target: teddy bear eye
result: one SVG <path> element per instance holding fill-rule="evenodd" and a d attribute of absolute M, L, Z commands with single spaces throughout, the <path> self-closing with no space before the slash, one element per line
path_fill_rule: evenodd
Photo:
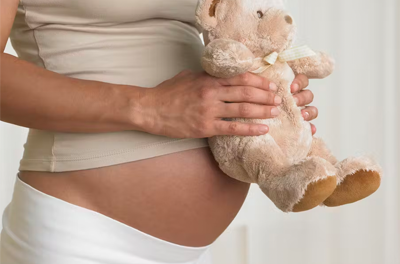
<path fill-rule="evenodd" d="M 257 11 L 257 14 L 258 18 L 262 19 L 261 18 L 265 15 L 261 12 L 263 11 Z"/>

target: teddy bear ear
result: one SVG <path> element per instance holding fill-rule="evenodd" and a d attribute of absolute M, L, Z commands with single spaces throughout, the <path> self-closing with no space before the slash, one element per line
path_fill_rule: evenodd
<path fill-rule="evenodd" d="M 196 19 L 198 24 L 204 29 L 208 31 L 210 31 L 216 27 L 218 23 L 217 17 L 216 16 L 217 10 L 223 0 L 200 0 L 197 7 L 196 14 Z"/>

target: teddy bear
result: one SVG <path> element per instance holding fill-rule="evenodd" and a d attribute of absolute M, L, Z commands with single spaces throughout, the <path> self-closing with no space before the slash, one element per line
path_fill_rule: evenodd
<path fill-rule="evenodd" d="M 366 156 L 348 158 L 339 162 L 331 152 L 321 138 L 312 136 L 310 124 L 302 117 L 301 110 L 296 104 L 289 87 L 297 74 L 303 74 L 310 78 L 325 78 L 333 72 L 335 62 L 327 53 L 313 51 L 306 46 L 292 47 L 296 33 L 296 25 L 292 16 L 286 11 L 282 0 L 200 0 L 196 12 L 196 21 L 204 33 L 206 46 L 201 61 L 202 66 L 207 73 L 217 78 L 229 78 L 248 72 L 262 76 L 278 86 L 276 93 L 283 100 L 279 107 L 280 115 L 275 118 L 265 120 L 238 118 L 226 120 L 269 125 L 269 133 L 259 136 L 216 136 L 208 139 L 210 148 L 221 170 L 229 176 L 240 181 L 258 184 L 263 193 L 283 212 L 300 212 L 309 210 L 320 205 L 334 207 L 356 202 L 369 196 L 379 188 L 381 181 L 382 169 L 374 159 Z"/>

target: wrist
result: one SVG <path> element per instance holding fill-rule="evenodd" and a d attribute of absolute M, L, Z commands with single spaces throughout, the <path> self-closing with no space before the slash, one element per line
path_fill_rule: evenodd
<path fill-rule="evenodd" d="M 122 126 L 124 130 L 134 130 L 146 132 L 150 132 L 153 125 L 154 116 L 154 112 L 153 101 L 151 93 L 149 93 L 151 89 L 142 87 L 123 85 L 115 85 L 112 90 L 118 100 L 115 100 L 116 104 L 114 108 L 115 110 L 113 115 L 115 121 Z"/>

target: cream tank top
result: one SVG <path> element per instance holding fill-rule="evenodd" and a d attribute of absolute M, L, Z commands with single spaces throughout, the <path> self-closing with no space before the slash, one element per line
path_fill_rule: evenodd
<path fill-rule="evenodd" d="M 151 88 L 168 79 L 185 69 L 201 71 L 200 57 L 204 47 L 199 36 L 199 30 L 195 24 L 195 11 L 197 0 L 40 0 L 21 0 L 10 37 L 13 46 L 20 58 L 57 73 L 79 79 L 92 80 Z M 19 169 L 21 171 L 39 171 L 56 172 L 82 170 L 120 164 L 186 150 L 208 146 L 206 139 L 176 139 L 135 131 L 129 131 L 105 133 L 63 133 L 30 129 Z"/>

